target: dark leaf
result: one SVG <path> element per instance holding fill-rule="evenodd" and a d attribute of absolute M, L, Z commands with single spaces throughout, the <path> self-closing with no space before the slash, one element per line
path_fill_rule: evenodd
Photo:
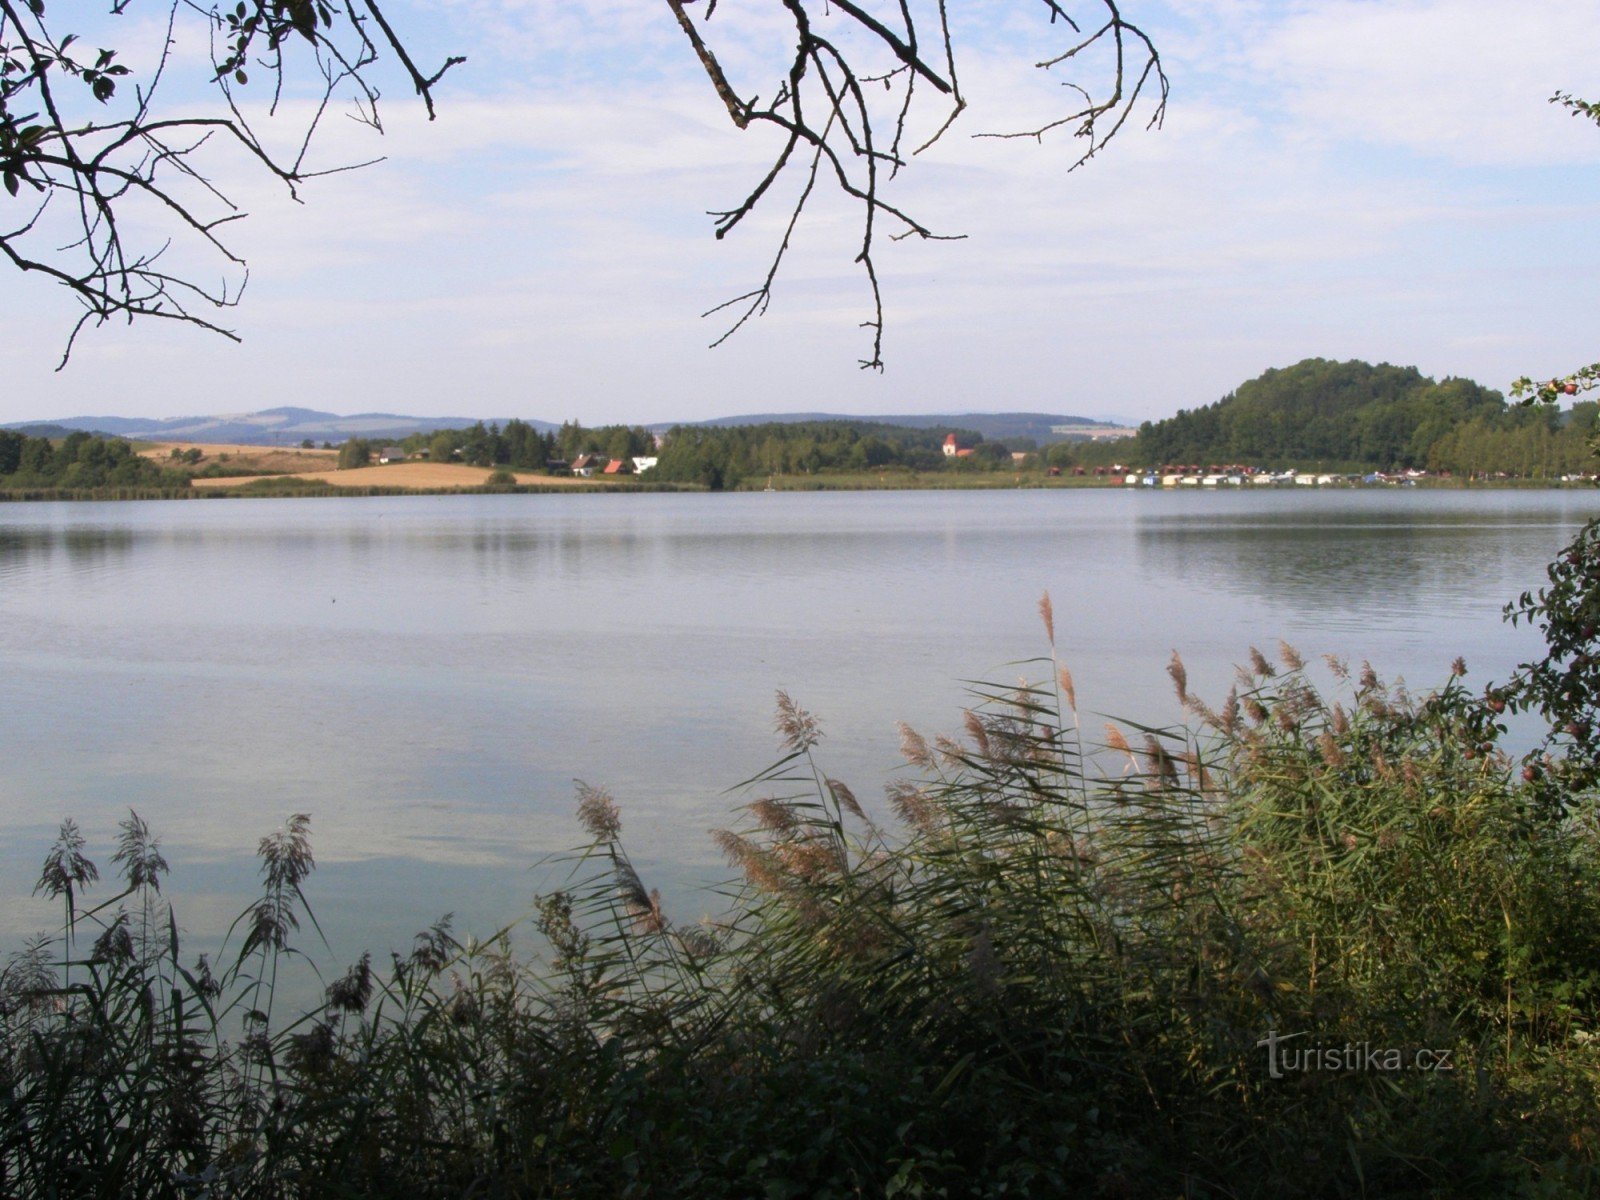
<path fill-rule="evenodd" d="M 308 41 L 315 41 L 317 24 L 317 13 L 310 0 L 289 0 L 288 6 L 291 23 Z"/>

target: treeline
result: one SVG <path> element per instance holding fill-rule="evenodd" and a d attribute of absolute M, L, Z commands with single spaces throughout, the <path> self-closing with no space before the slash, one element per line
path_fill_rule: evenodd
<path fill-rule="evenodd" d="M 558 429 L 542 433 L 526 422 L 514 418 L 503 426 L 479 422 L 467 428 L 413 433 L 398 443 L 408 456 L 426 455 L 433 462 L 459 462 L 475 466 L 542 470 L 551 462 L 567 462 L 586 452 L 624 460 L 653 453 L 654 435 L 642 426 L 609 425 L 590 429 L 569 420 Z M 340 446 L 340 468 L 367 465 L 378 446 L 367 439 L 354 438 Z"/>
<path fill-rule="evenodd" d="M 920 471 L 955 469 L 981 470 L 1011 463 L 1011 446 L 983 439 L 978 433 L 953 427 L 915 428 L 866 422 L 817 421 L 726 426 L 677 426 L 665 436 L 654 475 L 663 480 L 701 483 L 714 489 L 735 487 L 745 479 L 774 475 L 899 468 Z M 942 447 L 948 434 L 974 454 L 957 459 L 946 457 Z M 1032 441 L 1017 447 L 1032 451 Z"/>
<path fill-rule="evenodd" d="M 477 466 L 506 466 L 539 471 L 551 461 L 569 462 L 583 453 L 601 454 L 620 460 L 650 453 L 654 444 L 653 435 L 644 427 L 613 425 L 588 429 L 572 421 L 564 422 L 560 429 L 543 433 L 522 420 L 512 419 L 504 427 L 480 422 L 466 429 L 412 435 L 401 444 L 408 454 L 427 449 L 430 461 L 460 461 Z"/>
<path fill-rule="evenodd" d="M 951 426 L 923 429 L 866 422 L 825 421 L 726 426 L 676 426 L 668 432 L 657 449 L 655 434 L 645 427 L 620 425 L 587 427 L 570 420 L 556 430 L 542 432 L 515 418 L 502 426 L 480 423 L 464 429 L 412 434 L 398 443 L 409 457 L 424 454 L 432 461 L 539 471 L 551 463 L 569 463 L 585 453 L 626 461 L 641 456 L 659 457 L 651 477 L 660 481 L 698 483 L 715 489 L 735 487 L 744 480 L 763 476 L 898 468 L 921 471 L 980 470 L 1012 465 L 1012 449 L 1034 451 L 1035 442 L 1020 438 L 1014 446 L 985 440 L 980 433 Z M 365 466 L 379 447 L 377 443 L 353 438 L 341 447 L 340 466 Z M 956 458 L 946 457 L 942 445 L 950 433 L 972 454 Z"/>
<path fill-rule="evenodd" d="M 128 442 L 77 431 L 57 442 L 47 437 L 31 437 L 16 431 L 0 430 L 0 489 L 58 489 L 80 491 L 104 488 L 187 489 L 190 485 L 187 473 L 163 468 L 149 459 L 138 456 Z"/>
<path fill-rule="evenodd" d="M 1600 428 L 1600 403 L 1580 402 L 1565 414 L 1542 406 L 1531 408 L 1512 407 L 1494 417 L 1481 417 L 1468 421 L 1434 443 L 1429 451 L 1427 469 L 1448 471 L 1463 476 L 1505 474 L 1529 478 L 1556 478 L 1569 474 L 1592 473 L 1595 467 L 1593 445 Z"/>

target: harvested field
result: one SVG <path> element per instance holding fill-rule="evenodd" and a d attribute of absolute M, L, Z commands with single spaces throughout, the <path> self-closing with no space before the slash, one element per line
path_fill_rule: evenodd
<path fill-rule="evenodd" d="M 220 462 L 223 456 L 227 457 L 226 465 L 237 466 L 240 470 L 272 474 L 290 474 L 331 470 L 335 466 L 338 454 L 336 450 L 309 449 L 238 444 L 207 444 L 181 441 L 171 442 L 132 443 L 139 455 L 163 465 L 184 469 L 201 469 Z M 191 449 L 199 450 L 202 456 L 198 463 L 190 466 L 171 459 L 172 450 L 186 451 Z"/>
<path fill-rule="evenodd" d="M 298 478 L 323 483 L 336 487 L 365 488 L 399 488 L 424 490 L 479 487 L 485 483 L 492 472 L 489 468 L 443 463 L 407 462 L 388 465 L 338 470 L 323 469 L 285 471 Z M 544 486 L 585 485 L 610 481 L 550 476 L 528 472 L 513 472 L 518 483 Z M 196 478 L 192 483 L 197 490 L 236 487 L 256 481 L 260 476 Z"/>

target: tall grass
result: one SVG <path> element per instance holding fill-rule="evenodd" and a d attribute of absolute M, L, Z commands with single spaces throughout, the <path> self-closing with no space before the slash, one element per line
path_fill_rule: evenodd
<path fill-rule="evenodd" d="M 123 824 L 117 895 L 91 905 L 94 870 L 69 822 L 40 884 L 63 907 L 60 931 L 12 960 L 2 978 L 0 1187 L 36 1196 L 1232 1196 L 1573 1195 L 1598 1188 L 1600 877 L 1592 797 L 1542 805 L 1501 748 L 1493 714 L 1454 674 L 1440 692 L 1419 698 L 1334 662 L 1331 699 L 1290 647 L 1273 661 L 1254 650 L 1234 692 L 1212 705 L 1190 693 L 1180 660 L 1170 673 L 1194 720 L 1188 729 L 1080 723 L 1072 678 L 1052 656 L 1033 662 L 1036 685 L 977 688 L 958 737 L 902 732 L 908 772 L 871 803 L 828 774 L 818 719 L 779 695 L 780 762 L 751 780 L 740 824 L 715 836 L 735 872 L 710 922 L 676 921 L 630 861 L 617 804 L 602 788 L 581 787 L 577 814 L 587 837 L 566 886 L 542 897 L 531 920 L 546 951 L 530 959 L 513 954 L 510 931 L 463 944 L 443 922 L 381 967 L 365 955 L 327 988 L 324 1005 L 286 1018 L 276 1014 L 275 980 L 314 919 L 303 889 L 314 865 L 302 816 L 262 841 L 263 896 L 236 922 L 227 954 L 185 966 L 158 845 L 135 815 Z"/>

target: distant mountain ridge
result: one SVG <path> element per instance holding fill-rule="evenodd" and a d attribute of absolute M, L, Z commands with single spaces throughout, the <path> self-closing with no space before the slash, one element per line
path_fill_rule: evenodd
<path fill-rule="evenodd" d="M 2 428 L 33 438 L 61 439 L 81 430 L 75 427 L 70 427 L 54 422 L 37 422 L 8 425 Z M 121 436 L 100 428 L 85 428 L 80 432 L 87 432 L 93 436 L 104 437 Z"/>
<path fill-rule="evenodd" d="M 354 436 L 376 440 L 402 437 L 412 433 L 471 427 L 479 417 L 419 417 L 379 412 L 344 415 L 297 407 L 279 407 L 254 413 L 157 419 L 104 416 L 80 416 L 48 422 L 51 426 L 104 433 L 137 440 L 160 441 L 188 441 L 213 444 L 275 445 L 296 443 L 304 440 L 341 442 Z M 553 423 L 534 420 L 526 422 L 542 432 L 559 428 Z M 25 429 L 44 422 L 22 422 L 5 428 Z"/>
<path fill-rule="evenodd" d="M 354 437 L 397 440 L 413 433 L 466 428 L 491 418 L 463 417 L 424 417 L 390 413 L 338 414 L 297 407 L 280 407 L 253 413 L 156 419 L 107 416 L 81 416 L 49 421 L 18 422 L 3 427 L 25 431 L 47 427 L 60 433 L 79 430 L 149 441 L 186 441 L 216 444 L 287 445 L 305 440 L 339 442 Z M 647 428 L 662 432 L 676 425 L 734 426 L 813 421 L 837 421 L 921 428 L 948 427 L 970 430 L 992 441 L 1028 438 L 1040 444 L 1063 440 L 1056 427 L 1126 428 L 1113 423 L 1079 416 L 1029 412 L 856 415 L 813 413 L 763 413 L 695 421 L 647 423 Z M 540 433 L 556 430 L 560 424 L 537 419 L 521 418 Z M 492 422 L 503 426 L 509 418 L 494 418 Z"/>

